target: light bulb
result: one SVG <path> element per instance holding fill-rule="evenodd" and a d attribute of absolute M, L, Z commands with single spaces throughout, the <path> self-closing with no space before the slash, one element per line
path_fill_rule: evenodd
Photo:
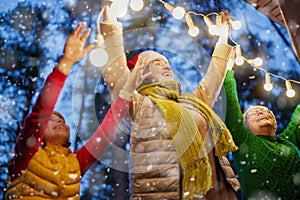
<path fill-rule="evenodd" d="M 293 90 L 287 90 L 286 93 L 286 95 L 290 98 L 294 97 L 295 95 L 295 91 Z"/>
<path fill-rule="evenodd" d="M 253 64 L 257 66 L 261 66 L 263 64 L 263 60 L 260 58 L 258 57 L 254 59 Z"/>
<path fill-rule="evenodd" d="M 270 83 L 271 84 L 265 83 L 264 85 L 264 89 L 267 91 L 271 91 L 273 89 L 273 85 Z"/>
<path fill-rule="evenodd" d="M 271 74 L 267 73 L 265 75 L 265 80 L 264 89 L 267 91 L 271 91 L 273 88 L 273 86 L 271 82 L 270 75 Z"/>
<path fill-rule="evenodd" d="M 291 98 L 295 96 L 295 90 L 287 90 L 286 92 L 286 96 L 290 97 Z"/>
<path fill-rule="evenodd" d="M 205 16 L 203 17 L 204 21 L 208 27 L 208 30 L 211 35 L 217 35 L 219 31 L 217 25 L 215 25 L 209 17 Z"/>
<path fill-rule="evenodd" d="M 94 48 L 89 54 L 89 59 L 92 65 L 96 67 L 101 67 L 105 65 L 106 65 L 106 64 L 108 60 L 108 56 L 107 52 L 104 49 L 100 48 Z"/>
<path fill-rule="evenodd" d="M 130 3 L 130 7 L 132 10 L 137 12 L 138 11 L 142 10 L 142 9 L 144 5 L 144 4 L 143 0 L 131 0 Z"/>
<path fill-rule="evenodd" d="M 231 24 L 233 29 L 235 30 L 239 30 L 240 29 L 242 25 L 240 21 L 236 20 L 234 20 Z"/>
<path fill-rule="evenodd" d="M 193 37 L 197 36 L 199 33 L 199 28 L 195 26 L 194 27 L 190 27 L 189 30 L 189 35 Z"/>
<path fill-rule="evenodd" d="M 235 60 L 235 64 L 239 66 L 243 65 L 244 63 L 244 58 L 241 56 L 237 56 Z"/>
<path fill-rule="evenodd" d="M 185 9 L 182 7 L 175 7 L 173 11 L 172 12 L 173 17 L 178 20 L 182 19 L 185 15 Z"/>
<path fill-rule="evenodd" d="M 295 96 L 295 92 L 292 88 L 291 84 L 289 80 L 286 80 L 285 84 L 286 83 L 287 92 L 286 90 L 286 95 L 291 98 Z"/>
<path fill-rule="evenodd" d="M 128 1 L 124 2 L 118 2 L 114 1 L 110 7 L 109 10 L 109 14 L 111 17 L 112 18 L 119 18 L 123 17 L 127 14 L 128 10 L 127 5 L 128 5 Z"/>
<path fill-rule="evenodd" d="M 212 35 L 218 35 L 219 33 L 219 29 L 217 25 L 213 25 L 209 27 L 209 33 Z"/>
<path fill-rule="evenodd" d="M 192 20 L 192 19 L 188 13 L 185 15 L 185 19 L 189 28 L 189 32 L 188 30 L 190 36 L 194 37 L 198 35 L 199 33 L 199 28 L 195 26 Z"/>
<path fill-rule="evenodd" d="M 273 89 L 273 85 L 270 83 L 265 83 L 264 85 L 264 89 L 269 92 L 270 91 Z"/>
<path fill-rule="evenodd" d="M 235 50 L 236 56 L 235 61 L 236 65 L 240 66 L 240 65 L 244 64 L 244 59 L 242 55 L 240 45 L 237 45 Z"/>

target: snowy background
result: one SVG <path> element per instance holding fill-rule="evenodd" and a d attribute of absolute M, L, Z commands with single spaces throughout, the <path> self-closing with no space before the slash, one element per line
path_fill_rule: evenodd
<path fill-rule="evenodd" d="M 102 7 L 101 1 L 89 0 L 9 0 L 0 0 L 0 41 L 1 45 L 0 72 L 0 200 L 5 192 L 7 176 L 7 164 L 13 153 L 14 143 L 25 117 L 29 112 L 45 79 L 55 65 L 62 53 L 65 40 L 69 33 L 74 29 L 78 22 L 86 21 L 88 26 L 93 30 L 88 42 L 94 43 L 97 32 L 96 21 L 99 12 Z M 140 48 L 150 47 L 155 48 L 167 56 L 175 73 L 175 77 L 181 84 L 183 91 L 188 92 L 194 88 L 202 77 L 210 60 L 210 56 L 217 40 L 216 36 L 211 36 L 202 18 L 193 16 L 194 23 L 200 28 L 199 36 L 192 38 L 188 35 L 188 28 L 184 20 L 175 20 L 159 1 L 149 0 L 144 0 L 145 8 L 137 13 L 129 9 L 127 15 L 119 19 L 123 24 L 126 52 L 130 58 L 131 52 Z M 257 11 L 250 5 L 241 0 L 219 1 L 196 0 L 194 1 L 167 1 L 172 4 L 186 9 L 205 14 L 227 10 L 232 17 L 242 22 L 242 29 L 232 32 L 232 38 L 241 45 L 243 56 L 247 58 L 261 57 L 264 61 L 263 68 L 268 71 L 288 79 L 300 81 L 300 66 L 292 50 L 290 39 L 285 28 L 275 23 Z M 75 65 L 67 80 L 56 107 L 66 118 L 68 123 L 71 127 L 71 146 L 72 150 L 78 149 L 93 132 L 101 121 L 110 105 L 110 96 L 104 83 L 102 77 L 101 69 L 93 66 L 86 57 Z M 128 176 L 127 172 L 128 154 L 128 130 L 122 129 L 118 134 L 116 141 L 107 152 L 89 171 L 82 179 L 81 192 L 82 199 L 128 199 Z M 281 79 L 272 78 L 274 89 L 270 92 L 263 91 L 264 77 L 264 72 L 253 68 L 248 63 L 234 68 L 238 84 L 238 90 L 242 109 L 246 109 L 252 104 L 259 104 L 269 106 L 274 112 L 278 121 L 278 133 L 282 130 L 288 122 L 293 110 L 300 101 L 300 85 L 291 83 L 296 93 L 295 97 L 289 99 L 285 94 L 285 83 Z M 224 92 L 223 90 L 214 108 L 220 116 L 224 118 Z"/>

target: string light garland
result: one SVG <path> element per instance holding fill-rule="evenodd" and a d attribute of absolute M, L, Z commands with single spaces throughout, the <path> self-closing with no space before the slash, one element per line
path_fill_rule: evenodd
<path fill-rule="evenodd" d="M 100 26 L 100 20 L 103 15 L 104 11 L 107 9 L 109 13 L 111 20 L 115 20 L 126 15 L 128 10 L 127 8 L 128 4 L 132 10 L 136 12 L 140 11 L 144 7 L 144 3 L 143 0 L 131 0 L 129 4 L 129 0 L 103 0 L 103 4 L 102 8 L 99 13 L 96 21 L 97 31 L 97 35 L 95 40 L 96 44 L 95 48 L 89 53 L 89 59 L 92 65 L 96 67 L 102 67 L 107 64 L 108 60 L 108 55 L 105 49 L 104 41 L 104 37 L 101 33 Z"/>
<path fill-rule="evenodd" d="M 112 0 L 106 0 L 104 3 L 104 4 L 98 15 L 96 22 L 97 29 L 97 33 L 96 40 L 95 39 L 96 44 L 95 48 L 89 53 L 89 59 L 92 65 L 96 67 L 102 67 L 107 64 L 108 59 L 108 55 L 106 51 L 103 49 L 105 48 L 104 43 L 104 38 L 102 34 L 101 35 L 100 24 L 100 20 L 106 8 L 111 6 L 112 2 Z"/>
<path fill-rule="evenodd" d="M 97 28 L 98 32 L 96 40 L 97 44 L 94 50 L 90 51 L 90 60 L 93 65 L 97 67 L 103 67 L 107 62 L 108 57 L 107 53 L 104 49 L 104 40 L 101 34 L 100 29 L 100 19 L 105 9 L 108 9 L 111 18 L 116 20 L 118 18 L 125 16 L 128 10 L 127 8 L 129 4 L 129 6 L 132 10 L 137 12 L 143 9 L 144 5 L 143 0 L 103 0 L 103 7 L 99 13 L 97 20 Z M 234 52 L 226 65 L 233 67 L 233 65 L 241 66 L 246 62 L 253 67 L 265 72 L 265 81 L 264 88 L 266 91 L 270 91 L 273 89 L 273 85 L 271 81 L 271 76 L 281 79 L 285 81 L 286 91 L 286 95 L 291 98 L 295 96 L 295 92 L 292 87 L 291 83 L 300 84 L 300 82 L 292 79 L 287 79 L 283 77 L 269 72 L 261 67 L 263 63 L 262 59 L 258 57 L 253 59 L 247 59 L 242 55 L 242 51 L 240 45 L 231 37 L 232 30 L 239 30 L 242 25 L 240 21 L 234 19 L 227 14 L 227 11 L 223 11 L 227 17 L 227 20 L 229 24 L 228 38 L 234 43 Z M 192 19 L 191 15 L 200 16 L 204 19 L 203 20 L 208 27 L 208 30 L 211 35 L 219 36 L 225 33 L 220 29 L 221 21 L 221 13 L 212 12 L 206 15 L 192 11 L 187 11 L 182 7 L 176 7 L 162 0 L 157 0 L 162 3 L 167 10 L 172 13 L 172 15 L 175 19 L 180 20 L 184 18 L 188 27 L 188 32 L 191 37 L 195 37 L 200 33 L 199 28 L 195 24 Z M 215 16 L 215 23 L 211 18 L 211 16 Z"/>
<path fill-rule="evenodd" d="M 270 91 L 273 89 L 273 85 L 271 81 L 271 76 L 281 79 L 285 81 L 286 91 L 286 96 L 290 98 L 295 97 L 295 91 L 292 87 L 291 82 L 295 83 L 300 85 L 300 82 L 292 79 L 287 79 L 283 77 L 269 72 L 261 67 L 263 63 L 262 59 L 258 57 L 254 59 L 247 59 L 243 57 L 241 48 L 239 44 L 235 41 L 233 39 L 231 35 L 232 30 L 239 30 L 241 27 L 241 22 L 230 17 L 228 18 L 229 26 L 229 38 L 235 45 L 235 50 L 227 64 L 232 66 L 235 64 L 238 66 L 244 65 L 245 61 L 253 67 L 260 70 L 264 71 L 265 75 L 265 81 L 264 88 L 266 91 Z M 194 37 L 199 34 L 199 29 L 194 23 L 190 15 L 193 14 L 202 17 L 205 23 L 208 27 L 208 30 L 211 35 L 218 35 L 222 34 L 218 25 L 221 19 L 220 17 L 220 13 L 210 13 L 206 15 L 192 11 L 186 12 L 184 8 L 180 7 L 176 7 L 162 0 L 158 0 L 163 3 L 165 8 L 172 13 L 173 17 L 178 20 L 185 18 L 185 20 L 189 29 L 188 31 L 190 36 Z M 215 23 L 210 19 L 210 15 L 216 15 L 215 19 L 216 23 Z"/>
<path fill-rule="evenodd" d="M 281 79 L 284 81 L 285 81 L 286 89 L 286 96 L 290 98 L 294 97 L 296 93 L 294 89 L 292 87 L 291 82 L 295 83 L 300 85 L 300 82 L 295 80 L 289 79 L 287 79 L 283 77 L 269 72 L 263 68 L 260 67 L 261 63 L 262 65 L 262 61 L 260 58 L 252 59 L 247 59 L 243 57 L 244 61 L 245 61 L 249 64 L 254 68 L 264 71 L 265 75 L 265 81 L 264 88 L 266 91 L 270 91 L 273 89 L 273 85 L 271 81 L 271 76 Z"/>

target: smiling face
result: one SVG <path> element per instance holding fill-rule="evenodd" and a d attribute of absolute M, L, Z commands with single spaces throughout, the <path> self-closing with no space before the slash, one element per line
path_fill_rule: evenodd
<path fill-rule="evenodd" d="M 152 75 L 150 76 L 151 82 L 159 82 L 172 81 L 173 79 L 173 72 L 171 69 L 169 64 L 166 60 L 162 59 L 158 58 L 160 59 L 156 59 L 150 62 L 149 65 L 148 69 L 151 73 Z"/>
<path fill-rule="evenodd" d="M 150 50 L 142 52 L 140 55 L 139 55 L 141 59 L 145 59 L 145 61 L 148 66 L 144 73 L 146 73 L 149 71 L 151 72 L 151 76 L 144 81 L 144 83 L 160 82 L 169 81 L 173 80 L 173 77 L 174 75 L 171 69 L 167 59 L 164 55 L 161 54 L 151 50 Z"/>
<path fill-rule="evenodd" d="M 274 114 L 267 107 L 261 106 L 254 106 L 250 108 L 244 113 L 244 118 L 247 125 L 252 133 L 256 135 L 273 136 L 274 136 L 276 132 L 277 124 Z"/>
<path fill-rule="evenodd" d="M 49 119 L 48 125 L 45 132 L 44 141 L 46 145 L 49 144 L 63 145 L 67 144 L 70 136 L 70 128 L 66 123 L 62 116 L 60 116 L 57 114 L 53 113 L 50 120 Z"/>

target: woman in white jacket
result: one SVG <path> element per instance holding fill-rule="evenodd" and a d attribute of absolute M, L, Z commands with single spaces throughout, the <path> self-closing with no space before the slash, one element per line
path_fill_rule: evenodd
<path fill-rule="evenodd" d="M 131 199 L 199 199 L 203 198 L 210 199 L 236 199 L 235 190 L 239 188 L 239 184 L 225 156 L 230 150 L 236 150 L 236 145 L 231 141 L 231 136 L 226 127 L 211 108 L 218 95 L 226 73 L 226 65 L 232 49 L 227 43 L 227 34 L 220 37 L 213 54 L 207 73 L 192 94 L 181 94 L 178 83 L 173 80 L 173 73 L 166 57 L 154 51 L 145 51 L 135 57 L 138 63 L 147 66 L 152 75 L 145 83 L 137 89 L 138 93 L 133 95 L 121 93 L 123 95 L 132 97 L 130 112 L 131 131 L 130 146 L 130 185 Z M 106 8 L 104 20 L 101 24 L 101 31 L 105 39 L 105 44 L 109 57 L 109 63 L 104 67 L 103 75 L 109 86 L 112 93 L 117 95 L 121 87 L 126 80 L 130 73 L 124 51 L 122 32 L 122 24 L 118 22 L 111 22 Z M 223 22 L 227 16 L 223 13 Z M 228 30 L 224 22 L 225 30 Z M 226 170 L 225 174 L 222 168 Z"/>

